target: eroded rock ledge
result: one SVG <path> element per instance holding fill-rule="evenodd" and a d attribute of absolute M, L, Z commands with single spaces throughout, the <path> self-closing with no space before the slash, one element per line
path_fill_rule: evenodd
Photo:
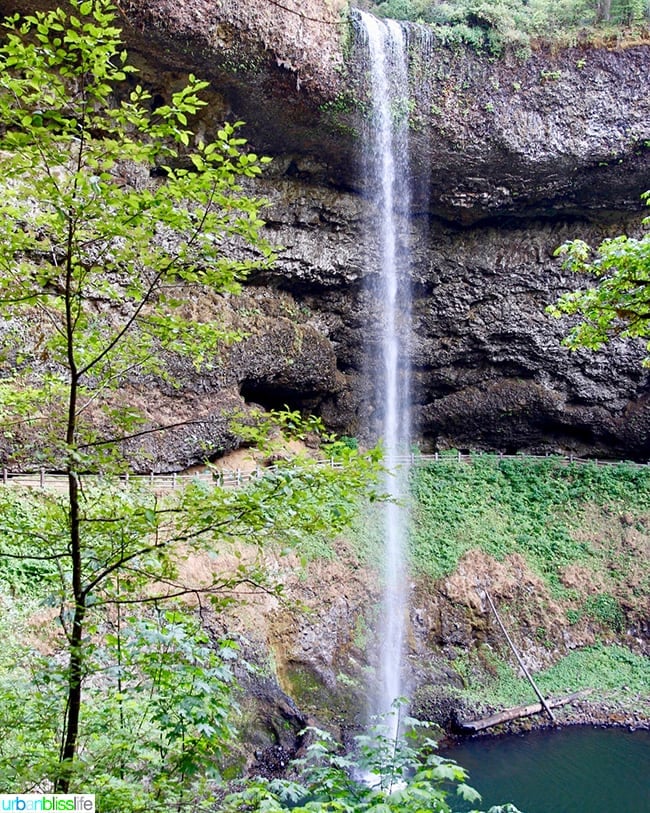
<path fill-rule="evenodd" d="M 410 65 L 409 116 L 411 124 L 415 204 L 449 220 L 467 223 L 498 214 L 538 215 L 606 209 L 639 209 L 639 195 L 650 184 L 650 96 L 647 92 L 650 57 L 649 45 L 612 49 L 582 46 L 554 51 L 543 47 L 524 60 L 512 54 L 496 61 L 468 50 L 444 47 L 421 26 L 407 26 Z M 258 148 L 277 156 L 291 156 L 290 169 L 308 180 L 344 188 L 361 188 L 357 158 L 368 96 L 362 35 L 346 0 L 192 0 L 119 0 L 126 41 L 142 67 L 144 80 L 168 90 L 182 73 L 192 71 L 210 80 L 215 95 L 204 124 L 214 126 L 225 115 L 246 120 L 248 137 Z M 0 12 L 57 6 L 53 0 L 0 0 Z"/>
<path fill-rule="evenodd" d="M 650 49 L 647 45 L 615 50 L 576 47 L 554 53 L 544 48 L 523 61 L 512 54 L 500 61 L 481 57 L 469 50 L 445 48 L 422 27 L 407 26 L 410 87 L 405 89 L 410 119 L 414 205 L 452 221 L 470 222 L 497 214 L 540 215 L 598 209 L 637 209 L 650 177 L 650 96 L 645 91 L 650 66 Z M 233 0 L 222 2 L 175 3 L 170 0 L 123 0 L 121 5 L 136 49 L 148 60 L 152 43 L 158 46 L 157 58 L 174 67 L 191 67 L 212 80 L 229 113 L 245 120 L 255 146 L 272 154 L 293 156 L 292 170 L 306 179 L 345 188 L 362 188 L 358 160 L 369 93 L 362 35 L 344 0 L 314 0 L 282 3 Z"/>

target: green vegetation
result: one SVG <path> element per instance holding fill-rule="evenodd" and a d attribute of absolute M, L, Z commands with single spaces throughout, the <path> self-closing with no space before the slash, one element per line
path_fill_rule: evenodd
<path fill-rule="evenodd" d="M 443 42 L 465 43 L 479 50 L 498 54 L 507 44 L 522 49 L 529 48 L 532 39 L 575 39 L 580 32 L 603 35 L 614 31 L 644 26 L 650 19 L 650 4 L 645 0 L 497 0 L 493 1 L 483 0 L 372 0 L 375 12 L 382 16 L 421 22 L 431 26 Z"/>
<path fill-rule="evenodd" d="M 273 253 L 261 235 L 263 201 L 244 192 L 240 180 L 254 178 L 266 161 L 247 151 L 235 124 L 225 123 L 208 145 L 192 131 L 189 122 L 205 104 L 198 95 L 208 84 L 193 77 L 167 100 L 155 99 L 134 79 L 109 0 L 71 0 L 71 9 L 7 18 L 0 53 L 0 315 L 3 319 L 0 415 L 3 442 L 21 462 L 56 467 L 66 475 L 63 493 L 32 493 L 2 488 L 0 567 L 4 584 L 19 599 L 37 597 L 54 612 L 43 611 L 44 637 L 21 616 L 24 635 L 5 650 L 15 653 L 0 675 L 0 786 L 16 791 L 45 787 L 64 794 L 90 786 L 99 790 L 102 810 L 164 810 L 208 797 L 205 787 L 233 735 L 228 643 L 210 642 L 182 605 L 170 617 L 160 608 L 190 594 L 201 606 L 207 596 L 220 605 L 241 588 L 274 590 L 262 568 L 262 547 L 297 544 L 306 537 L 337 533 L 351 519 L 356 491 L 368 487 L 370 470 L 360 453 L 322 436 L 322 453 L 343 466 L 340 470 L 304 456 L 234 492 L 197 483 L 169 496 L 120 484 L 115 475 L 128 469 L 123 444 L 168 429 L 145 419 L 140 410 L 152 377 L 175 387 L 174 362 L 211 366 L 222 343 L 237 339 L 217 320 L 200 321 L 190 303 L 236 291 L 250 269 L 268 266 Z M 263 442 L 270 431 L 294 438 L 321 428 L 286 410 L 248 429 L 247 440 Z M 181 575 L 184 560 L 227 552 L 234 563 L 224 570 L 214 563 L 198 580 Z M 10 595 L 1 599 L 17 612 Z"/>
<path fill-rule="evenodd" d="M 452 456 L 439 462 L 415 467 L 412 476 L 413 504 L 412 557 L 415 570 L 437 579 L 452 573 L 462 555 L 472 548 L 479 548 L 500 561 L 509 554 L 518 553 L 556 590 L 561 590 L 560 578 L 564 568 L 571 563 L 583 563 L 594 571 L 607 569 L 614 578 L 622 579 L 631 564 L 609 535 L 610 527 L 604 527 L 602 539 L 592 515 L 600 515 L 604 524 L 625 512 L 628 523 L 640 522 L 650 509 L 650 469 L 625 464 L 600 466 L 594 463 L 569 464 L 558 458 L 516 460 L 478 455 L 471 465 L 458 464 Z M 594 527 L 595 535 L 590 541 L 580 532 L 587 525 Z"/>
<path fill-rule="evenodd" d="M 3 442 L 25 461 L 58 467 L 67 477 L 63 494 L 0 489 L 0 634 L 0 788 L 17 792 L 45 788 L 59 792 L 96 791 L 103 812 L 182 809 L 356 811 L 450 811 L 445 781 L 457 784 L 461 795 L 475 801 L 460 768 L 436 757 L 427 741 L 423 750 L 373 734 L 359 740 L 356 760 L 380 777 L 377 789 L 351 779 L 351 762 L 321 738 L 298 765 L 301 783 L 255 781 L 225 800 L 217 784 L 228 770 L 237 719 L 232 664 L 238 656 L 235 643 L 209 631 L 209 610 L 238 600 L 242 589 L 282 594 L 268 574 L 268 558 L 287 547 L 306 556 L 329 555 L 328 540 L 351 523 L 358 495 L 373 486 L 374 464 L 348 440 L 337 442 L 321 434 L 321 426 L 287 410 L 240 432 L 248 443 L 264 442 L 271 430 L 284 438 L 320 434 L 322 456 L 341 464 L 340 470 L 308 457 L 295 459 L 233 492 L 197 482 L 172 494 L 158 494 L 115 479 L 126 467 L 123 443 L 167 429 L 146 421 L 138 408 L 145 382 L 155 377 L 174 387 L 173 363 L 214 364 L 221 343 L 237 339 L 217 321 L 199 321 L 188 304 L 197 298 L 232 293 L 251 269 L 268 266 L 273 254 L 261 235 L 263 202 L 244 191 L 241 181 L 255 178 L 265 161 L 248 151 L 235 123 L 225 123 L 210 144 L 203 143 L 189 123 L 205 103 L 198 96 L 207 85 L 193 77 L 168 99 L 154 99 L 134 79 L 109 0 L 71 0 L 69 9 L 8 19 L 0 55 L 0 214 L 0 312 L 4 320 L 0 414 Z M 417 470 L 413 486 L 419 505 L 413 554 L 418 568 L 435 576 L 449 572 L 469 544 L 481 544 L 497 558 L 519 550 L 554 584 L 563 564 L 602 555 L 572 536 L 576 494 L 587 504 L 624 502 L 627 512 L 648 508 L 646 473 L 586 468 L 577 473 L 550 460 L 542 476 L 506 463 L 480 463 L 463 471 L 455 497 L 449 497 L 446 467 Z M 618 628 L 622 610 L 615 593 L 601 592 L 575 610 Z M 499 498 L 507 510 L 499 511 L 487 500 Z M 428 523 L 437 526 L 440 536 L 422 531 Z M 391 795 L 397 779 L 406 785 Z"/>
<path fill-rule="evenodd" d="M 351 755 L 342 754 L 340 746 L 326 732 L 310 729 L 313 742 L 307 748 L 305 758 L 293 760 L 292 767 L 299 777 L 299 781 L 261 779 L 248 783 L 246 790 L 226 796 L 222 809 L 223 813 L 245 813 L 249 811 L 293 811 L 297 813 L 406 813 L 452 813 L 454 795 L 471 803 L 480 801 L 480 795 L 465 783 L 467 773 L 452 760 L 445 759 L 436 754 L 436 742 L 421 736 L 427 727 L 417 721 L 408 719 L 404 723 L 409 726 L 405 737 L 395 740 L 387 735 L 384 727 L 380 726 L 366 734 L 355 738 L 355 746 Z M 513 805 L 491 807 L 489 813 L 519 813 Z"/>
<path fill-rule="evenodd" d="M 438 463 L 418 465 L 412 472 L 413 491 L 412 568 L 430 578 L 444 578 L 454 573 L 461 557 L 471 550 L 482 552 L 501 562 L 515 554 L 546 583 L 548 590 L 531 588 L 530 602 L 514 595 L 499 608 L 513 617 L 513 625 L 524 637 L 558 656 L 563 650 L 557 626 L 582 625 L 578 637 L 587 629 L 611 644 L 637 619 L 650 591 L 650 574 L 645 566 L 650 534 L 650 467 L 623 464 L 570 463 L 561 458 L 507 459 L 477 454 L 471 464 L 459 463 L 454 455 L 442 456 Z M 650 667 L 648 660 L 622 647 L 601 643 L 564 655 L 553 667 L 535 673 L 535 679 L 543 693 L 560 695 L 583 688 L 594 689 L 593 700 L 614 702 L 629 713 L 650 714 L 646 699 Z M 499 708 L 532 701 L 530 686 L 506 654 L 481 645 L 473 651 L 457 648 L 453 668 L 463 677 L 464 689 L 458 695 L 479 709 L 483 703 Z M 477 586 L 467 583 L 468 592 Z"/>
<path fill-rule="evenodd" d="M 548 312 L 555 317 L 577 316 L 580 320 L 572 326 L 564 343 L 573 350 L 581 348 L 597 350 L 616 337 L 650 339 L 650 236 L 646 234 L 637 239 L 623 235 L 604 240 L 595 250 L 580 239 L 562 245 L 555 254 L 565 257 L 564 267 L 577 273 L 590 275 L 596 278 L 596 286 L 564 294 L 555 305 L 548 308 Z M 650 364 L 650 340 L 647 346 L 648 354 L 645 360 L 646 367 Z M 643 198 L 650 204 L 650 193 L 646 193 Z M 645 218 L 644 225 L 650 224 L 650 218 Z"/>
<path fill-rule="evenodd" d="M 171 532 L 164 528 L 170 509 L 161 514 L 156 504 L 127 505 L 111 494 L 88 500 L 81 478 L 89 472 L 106 471 L 120 462 L 123 441 L 158 429 L 147 425 L 125 394 L 135 374 L 168 376 L 161 354 L 179 354 L 200 368 L 229 336 L 217 322 L 201 322 L 182 310 L 184 299 L 204 293 L 233 291 L 249 269 L 267 263 L 272 253 L 260 236 L 262 201 L 243 194 L 238 179 L 257 175 L 264 160 L 243 151 L 234 125 L 225 124 L 211 144 L 195 141 L 187 120 L 206 104 L 197 95 L 208 85 L 194 77 L 165 104 L 155 103 L 142 85 L 128 82 L 137 69 L 129 65 L 115 21 L 115 8 L 106 0 L 73 0 L 70 14 L 61 9 L 6 19 L 0 58 L 0 168 L 2 172 L 0 264 L 0 301 L 2 316 L 11 327 L 4 333 L 2 351 L 14 362 L 0 388 L 4 436 L 29 459 L 41 458 L 67 473 L 67 494 L 60 504 L 48 504 L 42 532 L 34 533 L 38 549 L 23 551 L 32 562 L 53 562 L 60 577 L 60 616 L 67 644 L 67 665 L 58 767 L 48 770 L 57 793 L 69 791 L 78 755 L 90 618 L 101 593 L 119 591 L 116 580 L 133 565 L 164 578 L 166 552 L 176 543 L 197 539 L 199 525 L 186 514 Z M 245 262 L 231 260 L 223 248 L 229 239 L 249 246 L 255 258 Z M 134 180 L 129 174 L 134 166 L 149 176 L 156 170 L 165 177 L 160 183 Z M 212 517 L 202 524 L 207 534 L 217 528 Z M 32 327 L 30 339 L 17 341 L 27 325 Z"/>
<path fill-rule="evenodd" d="M 345 466 L 344 472 L 306 460 L 295 468 L 296 460 L 238 490 L 214 488 L 201 481 L 167 497 L 121 484 L 95 487 L 86 479 L 82 504 L 83 545 L 80 551 L 83 595 L 86 605 L 80 649 L 82 694 L 79 710 L 75 758 L 64 773 L 71 789 L 96 788 L 104 810 L 164 810 L 184 800 L 208 799 L 231 751 L 237 721 L 229 663 L 237 654 L 228 641 L 208 640 L 187 603 L 198 603 L 203 615 L 235 600 L 240 590 L 282 594 L 266 568 L 265 554 L 302 545 L 305 537 L 334 534 L 348 523 L 354 510 L 353 494 L 370 483 L 352 461 L 348 447 L 340 458 L 335 444 L 326 450 Z M 67 496 L 2 488 L 0 492 L 1 535 L 3 650 L 0 666 L 0 786 L 19 791 L 61 775 L 60 752 L 69 694 L 71 625 L 76 614 L 71 582 Z M 230 562 L 225 568 L 216 557 L 222 553 Z"/>
<path fill-rule="evenodd" d="M 167 611 L 152 612 L 147 617 L 117 616 L 87 653 L 84 702 L 85 718 L 79 741 L 80 751 L 73 786 L 91 788 L 99 795 L 103 810 L 125 810 L 164 809 L 165 802 L 188 800 L 214 773 L 234 734 L 231 693 L 232 675 L 229 663 L 236 653 L 229 640 L 213 644 L 189 613 Z M 11 669 L 0 673 L 2 747 L 0 751 L 0 787 L 13 790 L 28 789 L 56 770 L 60 729 L 60 698 L 66 670 L 51 665 L 58 652 L 39 653 L 25 648 Z"/>
<path fill-rule="evenodd" d="M 617 702 L 621 708 L 644 715 L 650 714 L 650 700 L 647 693 L 650 677 L 650 662 L 647 657 L 635 654 L 622 646 L 597 644 L 568 654 L 551 667 L 535 673 L 535 681 L 545 696 L 558 696 L 583 689 L 593 689 L 599 699 Z M 477 655 L 467 656 L 458 669 L 465 674 L 466 688 L 458 694 L 478 704 L 486 703 L 497 708 L 504 708 L 534 701 L 530 685 L 516 668 L 495 657 L 487 650 Z M 477 657 L 490 660 L 490 671 L 479 669 L 480 679 L 475 683 L 473 664 Z"/>

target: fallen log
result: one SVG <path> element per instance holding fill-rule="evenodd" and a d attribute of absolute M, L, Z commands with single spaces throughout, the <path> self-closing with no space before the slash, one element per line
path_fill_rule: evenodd
<path fill-rule="evenodd" d="M 468 721 L 459 721 L 456 726 L 460 733 L 471 734 L 510 721 L 534 715 L 543 711 L 542 703 L 533 704 L 517 706 L 478 720 Z M 566 696 L 546 699 L 546 705 L 551 708 L 561 707 L 592 691 L 590 690 L 581 690 Z"/>
<path fill-rule="evenodd" d="M 554 716 L 551 710 L 551 706 L 546 700 L 540 691 L 525 664 L 512 639 L 508 633 L 504 624 L 486 587 L 484 593 L 489 604 L 495 615 L 497 621 L 523 673 L 539 699 L 541 706 L 552 722 L 555 722 Z"/>

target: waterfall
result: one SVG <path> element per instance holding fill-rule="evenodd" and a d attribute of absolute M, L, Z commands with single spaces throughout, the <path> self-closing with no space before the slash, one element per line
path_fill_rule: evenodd
<path fill-rule="evenodd" d="M 384 447 L 384 460 L 388 470 L 384 486 L 391 499 L 384 507 L 383 524 L 384 551 L 383 600 L 378 632 L 379 649 L 377 690 L 372 701 L 372 714 L 389 714 L 393 701 L 402 694 L 403 646 L 408 600 L 405 555 L 408 515 L 404 502 L 407 496 L 408 466 L 402 462 L 410 452 L 410 387 L 409 362 L 406 338 L 410 331 L 410 289 L 408 273 L 408 246 L 404 245 L 406 230 L 400 231 L 400 222 L 407 223 L 409 211 L 408 160 L 408 82 L 405 37 L 400 24 L 393 20 L 381 21 L 371 15 L 359 12 L 368 58 L 372 104 L 364 152 L 365 189 L 377 212 L 374 237 L 380 248 L 376 271 L 380 281 L 377 288 L 382 337 L 377 343 L 377 357 L 372 365 L 378 380 L 374 382 L 375 407 L 381 421 L 380 430 Z M 392 735 L 397 732 L 397 714 L 387 718 Z"/>

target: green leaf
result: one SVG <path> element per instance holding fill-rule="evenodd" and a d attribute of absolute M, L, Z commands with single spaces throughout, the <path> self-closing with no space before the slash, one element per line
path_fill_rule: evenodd
<path fill-rule="evenodd" d="M 473 803 L 477 803 L 481 801 L 481 794 L 473 788 L 464 783 L 460 783 L 456 789 L 457 794 L 463 799 L 468 802 Z"/>

